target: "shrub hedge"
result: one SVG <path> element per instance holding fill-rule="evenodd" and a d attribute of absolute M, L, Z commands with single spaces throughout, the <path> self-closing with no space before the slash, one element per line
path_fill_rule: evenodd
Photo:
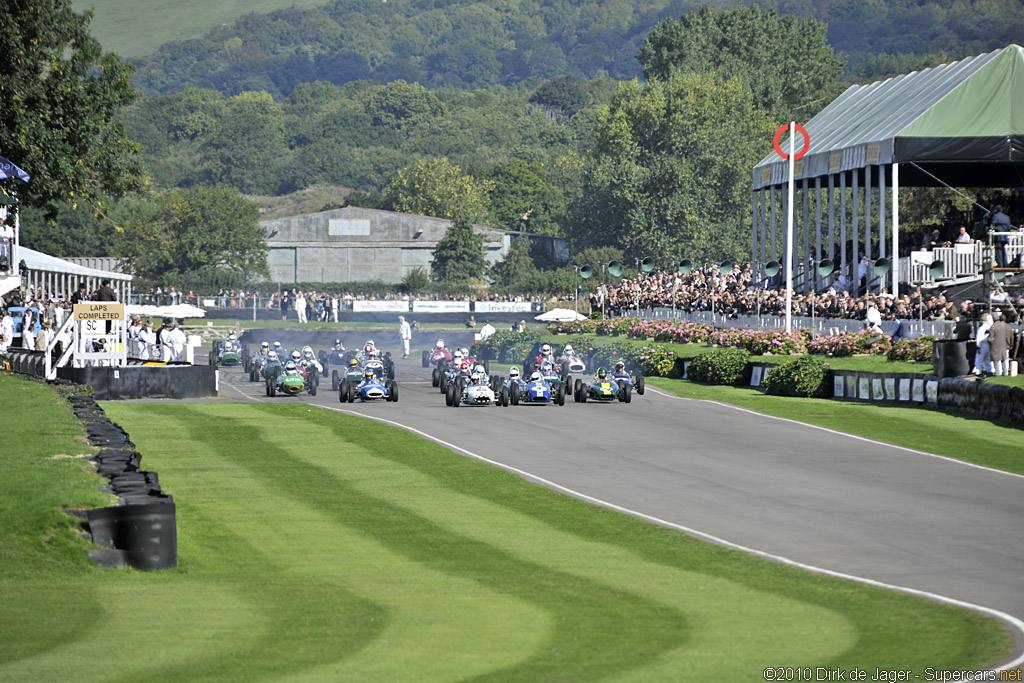
<path fill-rule="evenodd" d="M 765 392 L 772 395 L 807 397 L 826 397 L 830 395 L 831 372 L 828 363 L 814 357 L 806 356 L 785 363 L 770 369 L 762 383 Z"/>
<path fill-rule="evenodd" d="M 717 385 L 738 385 L 744 382 L 748 360 L 751 354 L 744 349 L 734 348 L 713 349 L 698 355 L 690 362 L 688 369 L 688 378 L 699 383 Z"/>

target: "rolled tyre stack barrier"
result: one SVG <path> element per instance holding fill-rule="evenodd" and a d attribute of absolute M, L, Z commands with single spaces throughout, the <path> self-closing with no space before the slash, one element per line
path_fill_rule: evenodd
<path fill-rule="evenodd" d="M 172 497 L 161 490 L 157 473 L 140 470 L 141 457 L 127 433 L 119 426 L 111 422 L 101 407 L 90 397 L 70 397 L 74 413 L 85 426 L 89 441 L 100 450 L 93 458 L 98 473 L 109 480 L 103 490 L 118 496 L 117 506 L 70 512 L 85 519 L 91 540 L 104 548 L 87 551 L 90 557 L 101 566 L 116 568 L 127 566 L 142 570 L 173 568 L 177 566 L 176 509 Z"/>

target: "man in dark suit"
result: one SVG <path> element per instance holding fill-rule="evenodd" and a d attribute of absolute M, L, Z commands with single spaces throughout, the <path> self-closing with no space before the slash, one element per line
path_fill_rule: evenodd
<path fill-rule="evenodd" d="M 113 302 L 117 301 L 117 294 L 110 285 L 110 280 L 103 280 L 97 294 L 97 300 L 102 301 Z"/>

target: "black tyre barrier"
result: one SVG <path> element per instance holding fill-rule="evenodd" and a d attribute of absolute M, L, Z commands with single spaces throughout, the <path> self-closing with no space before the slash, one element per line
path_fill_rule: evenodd
<path fill-rule="evenodd" d="M 92 541 L 105 548 L 86 551 L 98 565 L 111 568 L 131 567 L 142 570 L 173 568 L 177 566 L 176 510 L 172 497 L 161 490 L 157 472 L 140 470 L 141 457 L 125 430 L 110 421 L 93 397 L 71 397 L 72 411 L 85 426 L 91 444 L 101 447 L 93 459 L 97 472 L 108 479 L 108 484 L 102 489 L 118 496 L 118 505 L 83 511 L 67 510 L 69 514 L 83 518 Z"/>
<path fill-rule="evenodd" d="M 176 509 L 173 500 L 147 504 L 136 504 L 88 510 L 88 522 L 94 542 L 120 552 L 120 558 L 129 566 L 144 570 L 177 567 Z M 108 559 L 112 553 L 98 553 Z"/>
<path fill-rule="evenodd" d="M 217 395 L 217 370 L 211 366 L 191 366 L 183 365 L 149 366 L 96 367 L 76 368 L 65 367 L 58 370 L 59 376 L 81 384 L 87 384 L 93 387 L 96 400 L 132 399 L 139 398 L 183 398 L 212 397 Z"/>
<path fill-rule="evenodd" d="M 940 381 L 938 388 L 938 402 L 941 407 L 976 414 L 989 419 L 1024 425 L 1024 389 L 977 381 L 948 378 Z"/>
<path fill-rule="evenodd" d="M 947 378 L 964 376 L 970 372 L 970 364 L 967 357 L 967 341 L 937 340 L 933 342 L 933 370 L 935 375 L 941 378 Z"/>

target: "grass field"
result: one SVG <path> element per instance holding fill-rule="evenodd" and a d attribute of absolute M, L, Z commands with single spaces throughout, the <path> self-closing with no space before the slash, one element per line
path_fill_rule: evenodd
<path fill-rule="evenodd" d="M 101 43 L 105 51 L 113 51 L 124 57 L 137 57 L 154 53 L 163 43 L 200 37 L 216 26 L 223 24 L 233 24 L 238 17 L 250 13 L 264 13 L 292 6 L 308 7 L 324 4 L 322 0 L 177 0 L 170 2 L 155 0 L 72 0 L 75 11 L 93 9 L 95 13 L 89 30 Z"/>
<path fill-rule="evenodd" d="M 624 680 L 669 681 L 761 680 L 764 666 L 973 668 L 992 663 L 1009 652 L 1009 639 L 998 625 L 970 612 L 776 565 L 563 496 L 385 425 L 295 404 L 104 404 L 112 419 L 125 426 L 178 508 L 179 569 L 153 573 L 101 570 L 86 561 L 81 540 L 51 531 L 66 499 L 81 501 L 95 481 L 78 463 L 47 459 L 45 451 L 83 448 L 47 387 L 0 375 L 0 400 L 7 408 L 0 437 L 32 440 L 61 423 L 66 434 L 47 446 L 3 452 L 0 498 L 4 516 L 0 536 L 0 680 L 263 680 Z M 50 493 L 37 499 L 32 487 L 49 480 Z M 45 408 L 46 425 L 30 419 Z M 22 518 L 51 519 L 27 525 Z"/>
<path fill-rule="evenodd" d="M 795 420 L 861 436 L 1024 475 L 1024 451 L 1021 447 L 1021 438 L 1024 433 L 1019 427 L 998 424 L 976 416 L 949 413 L 915 406 L 878 405 L 855 401 L 793 398 L 770 396 L 756 389 L 740 387 L 708 386 L 688 381 L 659 378 L 648 378 L 648 389 L 655 387 L 685 398 L 719 401 L 766 414 Z"/>

